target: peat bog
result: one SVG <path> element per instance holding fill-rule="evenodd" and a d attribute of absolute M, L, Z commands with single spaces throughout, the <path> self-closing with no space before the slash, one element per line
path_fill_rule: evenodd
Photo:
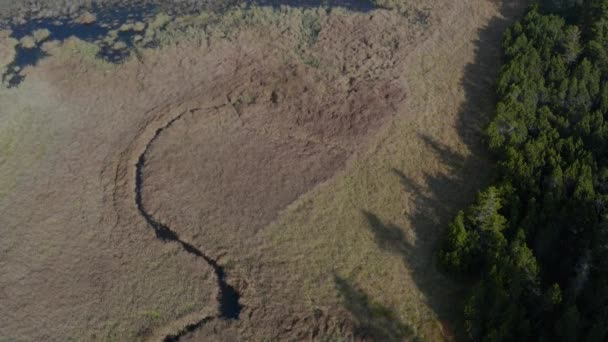
<path fill-rule="evenodd" d="M 134 37 L 140 33 L 135 30 L 119 30 L 120 26 L 125 23 L 143 21 L 155 12 L 156 6 L 152 5 L 123 5 L 110 7 L 93 6 L 91 10 L 97 20 L 91 23 L 80 23 L 68 17 L 32 19 L 22 23 L 15 23 L 8 25 L 11 32 L 11 37 L 20 40 L 38 30 L 48 30 L 49 34 L 47 39 L 61 42 L 70 37 L 75 37 L 86 42 L 98 42 L 108 35 L 112 30 L 116 30 L 117 36 L 115 41 L 124 44 L 124 48 L 117 49 L 111 44 L 99 44 L 98 57 L 110 62 L 119 63 L 128 57 L 134 45 Z M 30 49 L 20 44 L 16 48 L 16 56 L 14 60 L 8 67 L 2 77 L 3 82 L 7 82 L 10 88 L 16 86 L 25 78 L 18 72 L 27 66 L 35 66 L 40 59 L 48 56 L 39 43 Z"/>
<path fill-rule="evenodd" d="M 136 2 L 132 4 L 126 3 L 120 3 L 116 5 L 102 5 L 94 4 L 88 10 L 95 18 L 94 22 L 82 23 L 69 16 L 34 18 L 22 21 L 14 21 L 7 25 L 11 32 L 10 37 L 18 40 L 31 35 L 38 30 L 48 30 L 49 36 L 43 41 L 55 41 L 62 42 L 69 37 L 75 37 L 83 41 L 96 44 L 100 48 L 97 57 L 112 63 L 120 63 L 130 56 L 137 40 L 141 39 L 142 30 L 120 30 L 121 26 L 126 23 L 143 22 L 166 9 L 162 1 L 158 3 L 150 3 Z M 325 7 L 329 10 L 335 7 L 339 7 L 358 12 L 368 12 L 377 7 L 369 0 L 251 0 L 245 0 L 246 8 L 253 6 L 266 6 L 276 8 L 283 6 L 306 8 Z M 7 83 L 9 87 L 16 87 L 25 78 L 19 71 L 28 66 L 35 66 L 41 58 L 49 57 L 42 47 L 42 42 L 38 42 L 34 47 L 24 47 L 22 43 L 17 45 L 15 59 L 6 69 L 2 77 L 2 81 Z M 101 43 L 103 39 L 114 31 L 117 36 L 109 43 Z M 143 47 L 151 48 L 157 45 L 157 40 L 152 40 L 143 44 Z M 170 15 L 192 11 L 169 11 Z M 0 30 L 4 26 L 0 22 Z M 117 44 L 123 45 L 117 49 Z"/>

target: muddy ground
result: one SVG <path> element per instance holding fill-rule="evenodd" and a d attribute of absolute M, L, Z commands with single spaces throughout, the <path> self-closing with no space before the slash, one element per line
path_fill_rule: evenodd
<path fill-rule="evenodd" d="M 22 71 L 24 79 L 16 88 L 0 87 L 0 294 L 1 337 L 10 340 L 162 340 L 166 338 L 197 341 L 269 340 L 406 340 L 418 337 L 434 340 L 450 340 L 457 332 L 461 289 L 436 271 L 433 254 L 444 225 L 488 180 L 489 161 L 482 151 L 481 130 L 492 108 L 492 82 L 499 65 L 501 32 L 522 10 L 524 2 L 477 0 L 450 2 L 420 0 L 403 3 L 418 11 L 387 10 L 353 11 L 343 8 L 235 7 L 222 14 L 207 14 L 176 18 L 161 34 L 158 48 L 136 47 L 130 58 L 117 65 L 97 58 L 93 44 L 73 39 L 46 46 L 49 56 Z M 14 44 L 3 31 L 1 55 L 9 59 Z"/>

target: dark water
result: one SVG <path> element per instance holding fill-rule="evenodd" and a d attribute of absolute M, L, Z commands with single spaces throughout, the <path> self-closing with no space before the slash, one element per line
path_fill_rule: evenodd
<path fill-rule="evenodd" d="M 50 35 L 47 40 L 63 41 L 71 36 L 87 42 L 96 42 L 106 37 L 111 30 L 117 30 L 122 24 L 143 21 L 153 16 L 160 11 L 176 14 L 184 14 L 185 10 L 172 9 L 170 3 L 161 1 L 155 2 L 144 2 L 132 1 L 130 5 L 128 1 L 120 5 L 108 6 L 94 5 L 87 9 L 96 16 L 96 21 L 90 25 L 76 23 L 70 17 L 56 17 L 31 19 L 23 23 L 13 23 L 8 25 L 12 32 L 12 37 L 18 40 L 40 29 L 46 29 L 50 31 Z M 373 10 L 376 6 L 369 0 L 244 0 L 242 1 L 227 1 L 235 5 L 245 2 L 248 8 L 252 5 L 273 7 L 288 6 L 302 8 L 324 7 L 329 9 L 339 7 L 355 11 L 365 12 Z M 39 60 L 48 56 L 41 48 L 41 44 L 37 44 L 35 48 L 27 49 L 20 46 L 16 46 L 16 58 L 8 67 L 6 72 L 2 76 L 2 81 L 7 83 L 10 88 L 16 86 L 25 78 L 18 72 L 27 66 L 35 66 Z M 112 48 L 112 44 L 100 44 L 100 50 L 97 57 L 113 63 L 119 63 L 125 60 L 130 54 L 134 46 L 134 36 L 142 33 L 132 31 L 119 32 L 115 42 L 123 42 L 127 47 L 117 50 Z M 147 47 L 154 46 L 154 42 L 150 42 Z"/>
<path fill-rule="evenodd" d="M 341 7 L 353 11 L 364 12 L 368 12 L 376 8 L 375 4 L 368 0 L 246 0 L 248 6 L 254 4 L 261 6 L 266 6 L 275 7 L 286 6 L 302 8 L 310 8 L 323 7 L 330 8 Z"/>
<path fill-rule="evenodd" d="M 11 24 L 11 29 L 15 38 L 20 38 L 31 33 L 33 30 L 45 28 L 52 32 L 50 39 L 55 39 L 62 40 L 68 37 L 76 35 L 80 38 L 85 40 L 98 38 L 104 36 L 109 30 L 118 28 L 122 24 L 128 21 L 140 21 L 152 15 L 156 6 L 150 4 L 130 6 L 126 5 L 107 7 L 93 6 L 89 11 L 96 15 L 96 23 L 89 25 L 75 23 L 67 18 L 50 18 L 32 19 L 23 24 Z M 101 27 L 108 24 L 109 28 Z"/>
<path fill-rule="evenodd" d="M 96 22 L 92 24 L 78 24 L 68 17 L 31 19 L 22 24 L 15 24 L 8 25 L 12 32 L 11 37 L 19 39 L 32 34 L 34 30 L 45 29 L 49 30 L 50 34 L 46 41 L 55 40 L 60 42 L 70 37 L 76 37 L 87 42 L 94 42 L 107 36 L 110 30 L 117 30 L 123 23 L 142 21 L 154 15 L 157 11 L 157 6 L 145 5 L 102 7 L 94 6 L 89 10 L 96 15 Z M 16 86 L 23 80 L 23 76 L 15 72 L 27 66 L 35 66 L 39 60 L 48 55 L 41 49 L 41 44 L 37 44 L 35 48 L 27 49 L 20 46 L 16 46 L 16 56 L 14 60 L 9 66 L 7 72 L 2 76 L 3 82 L 7 82 L 10 87 Z M 133 37 L 141 32 L 130 31 L 119 32 L 114 42 L 123 42 L 127 47 L 116 51 L 110 44 L 101 44 L 98 57 L 114 63 L 119 63 L 129 56 L 133 45 Z"/>
<path fill-rule="evenodd" d="M 144 209 L 142 197 L 143 169 L 145 162 L 145 151 L 140 157 L 136 166 L 136 205 L 140 213 L 144 218 L 148 224 L 155 232 L 157 238 L 162 241 L 178 243 L 187 252 L 197 257 L 201 258 L 212 267 L 217 277 L 217 281 L 219 289 L 219 306 L 220 318 L 225 319 L 238 319 L 242 308 L 242 306 L 239 301 L 240 295 L 235 288 L 226 282 L 226 277 L 224 268 L 218 264 L 216 260 L 210 257 L 194 246 L 180 239 L 177 233 L 168 226 L 157 221 Z M 150 142 L 147 147 L 153 142 L 164 129 L 164 128 L 158 130 L 155 136 Z M 179 336 L 174 338 L 164 339 L 170 341 L 177 340 Z M 193 328 L 203 323 L 194 324 Z M 169 126 L 174 120 L 167 125 Z"/>

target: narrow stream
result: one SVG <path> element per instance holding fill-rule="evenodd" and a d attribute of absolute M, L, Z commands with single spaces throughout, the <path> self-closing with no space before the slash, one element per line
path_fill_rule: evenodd
<path fill-rule="evenodd" d="M 217 261 L 205 254 L 200 250 L 191 244 L 180 239 L 177 233 L 168 226 L 159 222 L 150 214 L 146 210 L 143 204 L 142 192 L 143 184 L 143 169 L 145 165 L 145 156 L 150 147 L 162 132 L 169 127 L 176 121 L 180 119 L 184 113 L 171 120 L 167 124 L 156 131 L 154 136 L 147 144 L 144 150 L 140 156 L 135 167 L 135 203 L 138 210 L 152 229 L 154 229 L 157 238 L 163 241 L 175 242 L 181 245 L 183 249 L 189 253 L 201 258 L 212 267 L 216 275 L 219 289 L 219 318 L 224 319 L 238 319 L 242 308 L 239 302 L 240 295 L 234 288 L 225 281 L 225 272 L 222 266 L 218 265 Z M 206 319 L 190 326 L 192 330 L 204 323 Z M 179 336 L 174 339 L 171 335 L 167 337 L 169 341 L 176 340 Z M 189 330 L 188 326 L 183 330 Z"/>
<path fill-rule="evenodd" d="M 192 245 L 180 239 L 178 235 L 169 227 L 155 220 L 143 207 L 141 191 L 142 183 L 142 170 L 145 163 L 145 156 L 142 154 L 136 166 L 137 170 L 136 179 L 136 202 L 138 210 L 148 223 L 154 230 L 157 238 L 166 242 L 177 242 L 189 253 L 202 258 L 212 267 L 216 275 L 220 292 L 219 303 L 220 318 L 227 319 L 238 319 L 242 307 L 239 302 L 239 293 L 230 285 L 225 280 L 225 272 L 222 266 L 218 265 L 217 261 L 209 257 L 200 250 Z"/>
<path fill-rule="evenodd" d="M 126 5 L 107 7 L 94 6 L 88 10 L 95 16 L 95 20 L 84 23 L 79 23 L 69 17 L 33 19 L 22 23 L 9 25 L 12 37 L 18 40 L 31 36 L 38 30 L 45 30 L 49 34 L 43 39 L 28 47 L 21 44 L 16 47 L 16 57 L 2 76 L 2 81 L 12 87 L 18 86 L 24 77 L 20 70 L 27 66 L 34 66 L 47 55 L 42 48 L 43 41 L 63 41 L 71 36 L 87 42 L 94 43 L 99 47 L 98 57 L 113 63 L 122 63 L 130 54 L 136 41 L 140 41 L 147 22 L 160 11 L 159 5 L 144 4 L 130 6 Z M 158 221 L 144 208 L 142 195 L 143 181 L 143 171 L 146 160 L 146 155 L 151 145 L 164 130 L 182 116 L 178 116 L 156 131 L 155 135 L 147 144 L 135 166 L 135 204 L 139 212 L 153 230 L 159 240 L 178 243 L 185 251 L 204 260 L 214 270 L 219 290 L 219 315 L 215 317 L 207 317 L 185 327 L 175 335 L 166 336 L 165 342 L 178 341 L 182 336 L 199 328 L 207 322 L 215 318 L 231 320 L 238 320 L 243 306 L 239 303 L 240 295 L 235 288 L 226 282 L 226 274 L 224 268 L 215 260 L 191 244 L 182 240 L 172 228 Z M 254 5 L 278 7 L 282 5 L 309 8 L 321 6 L 330 9 L 334 7 L 344 7 L 354 11 L 370 11 L 376 7 L 368 0 L 343 0 L 339 1 L 309 0 L 298 1 L 294 0 L 275 1 L 269 0 L 246 0 L 246 7 Z M 112 40 L 104 40 L 113 31 L 114 35 Z M 129 23 L 131 28 L 121 29 L 125 23 Z M 140 23 L 137 29 L 132 28 L 136 23 Z M 154 46 L 154 41 L 150 41 L 148 46 Z M 121 43 L 121 48 L 117 48 L 116 43 Z"/>

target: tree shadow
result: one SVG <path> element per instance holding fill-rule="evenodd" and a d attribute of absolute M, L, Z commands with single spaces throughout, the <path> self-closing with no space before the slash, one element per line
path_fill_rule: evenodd
<path fill-rule="evenodd" d="M 484 141 L 484 131 L 494 113 L 497 98 L 496 89 L 496 81 L 502 62 L 503 55 L 502 48 L 503 35 L 506 29 L 517 19 L 521 18 L 525 10 L 532 1 L 528 0 L 492 0 L 499 5 L 499 15 L 492 18 L 487 25 L 480 30 L 475 46 L 475 60 L 466 66 L 461 80 L 461 84 L 465 92 L 465 100 L 459 109 L 458 131 L 463 141 L 475 154 L 487 156 L 487 145 Z"/>
<path fill-rule="evenodd" d="M 408 254 L 412 246 L 408 241 L 405 236 L 403 228 L 391 223 L 386 224 L 381 221 L 379 217 L 367 211 L 363 211 L 363 214 L 366 218 L 371 230 L 374 235 L 376 243 L 382 248 L 393 253 L 396 253 L 404 255 Z"/>
<path fill-rule="evenodd" d="M 352 282 L 335 274 L 334 279 L 336 289 L 344 301 L 345 307 L 354 317 L 358 325 L 354 329 L 354 336 L 357 338 L 381 341 L 396 341 L 413 336 L 413 329 L 409 326 L 401 321 L 396 313 L 392 310 L 378 303 L 372 301 L 367 294 L 355 287 Z"/>
<path fill-rule="evenodd" d="M 384 220 L 373 213 L 362 211 L 378 246 L 387 252 L 399 255 L 410 272 L 417 287 L 424 295 L 428 304 L 442 323 L 444 338 L 450 339 L 454 336 L 464 336 L 462 304 L 467 295 L 467 284 L 457 283 L 439 271 L 436 258 L 439 245 L 447 227 L 458 211 L 473 201 L 476 193 L 488 185 L 493 177 L 491 158 L 487 149 L 483 132 L 494 112 L 496 99 L 495 84 L 502 56 L 502 35 L 515 18 L 521 15 L 525 6 L 525 1 L 500 1 L 500 15 L 491 19 L 487 25 L 480 30 L 475 46 L 475 60 L 465 67 L 461 81 L 466 97 L 459 109 L 456 128 L 460 139 L 467 147 L 470 152 L 466 155 L 458 152 L 435 137 L 423 134 L 419 135 L 425 146 L 440 162 L 446 171 L 439 173 L 425 173 L 421 180 L 412 178 L 399 169 L 391 169 L 402 188 L 412 209 L 406 216 L 414 237 L 410 240 L 404 228 Z"/>

